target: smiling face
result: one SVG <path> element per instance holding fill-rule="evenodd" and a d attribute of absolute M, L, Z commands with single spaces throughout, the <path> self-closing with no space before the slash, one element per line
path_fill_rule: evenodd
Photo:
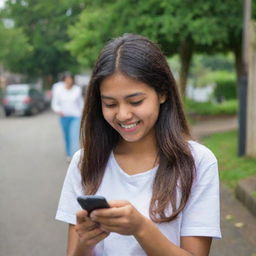
<path fill-rule="evenodd" d="M 131 142 L 137 142 L 142 140 L 149 136 L 155 136 L 154 129 L 159 113 L 160 104 L 165 101 L 165 97 L 160 97 L 153 88 L 146 84 L 138 81 L 133 80 L 119 73 L 117 73 L 103 80 L 100 87 L 102 106 L 102 112 L 105 119 L 120 135 L 124 141 Z"/>

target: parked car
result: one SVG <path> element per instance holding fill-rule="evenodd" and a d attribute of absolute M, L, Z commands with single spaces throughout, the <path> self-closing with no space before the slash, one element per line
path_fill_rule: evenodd
<path fill-rule="evenodd" d="M 24 115 L 33 115 L 43 110 L 46 106 L 44 95 L 41 91 L 37 90 L 33 85 L 27 84 L 14 84 L 12 85 L 8 85 L 5 90 L 4 95 L 3 102 L 3 106 L 6 117 L 7 116 L 11 115 L 12 113 Z"/>

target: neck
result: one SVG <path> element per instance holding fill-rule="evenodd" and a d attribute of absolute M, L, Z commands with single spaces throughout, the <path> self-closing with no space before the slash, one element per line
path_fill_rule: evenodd
<path fill-rule="evenodd" d="M 67 84 L 65 82 L 65 88 L 69 90 L 70 89 L 74 86 L 73 85 Z"/>
<path fill-rule="evenodd" d="M 140 141 L 132 142 L 128 142 L 124 140 L 121 140 L 118 144 L 115 150 L 115 152 L 119 154 L 123 154 L 142 155 L 157 155 L 158 153 L 158 148 L 155 135 L 155 131 L 151 131 L 150 134 L 149 134 L 141 140 Z"/>

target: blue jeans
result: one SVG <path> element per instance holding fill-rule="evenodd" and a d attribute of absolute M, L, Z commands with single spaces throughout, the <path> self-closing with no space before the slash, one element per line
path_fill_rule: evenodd
<path fill-rule="evenodd" d="M 79 137 L 80 121 L 80 117 L 66 116 L 62 117 L 60 117 L 60 122 L 62 129 L 64 137 L 65 143 L 65 148 L 67 156 L 72 157 L 75 152 L 79 149 Z"/>

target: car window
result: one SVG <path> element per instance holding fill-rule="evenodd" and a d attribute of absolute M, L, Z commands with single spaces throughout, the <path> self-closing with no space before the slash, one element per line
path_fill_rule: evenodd
<path fill-rule="evenodd" d="M 14 89 L 10 89 L 8 90 L 7 88 L 6 94 L 11 96 L 14 95 L 26 95 L 28 92 L 28 90 L 24 88 L 19 88 L 21 89 L 16 88 Z"/>

